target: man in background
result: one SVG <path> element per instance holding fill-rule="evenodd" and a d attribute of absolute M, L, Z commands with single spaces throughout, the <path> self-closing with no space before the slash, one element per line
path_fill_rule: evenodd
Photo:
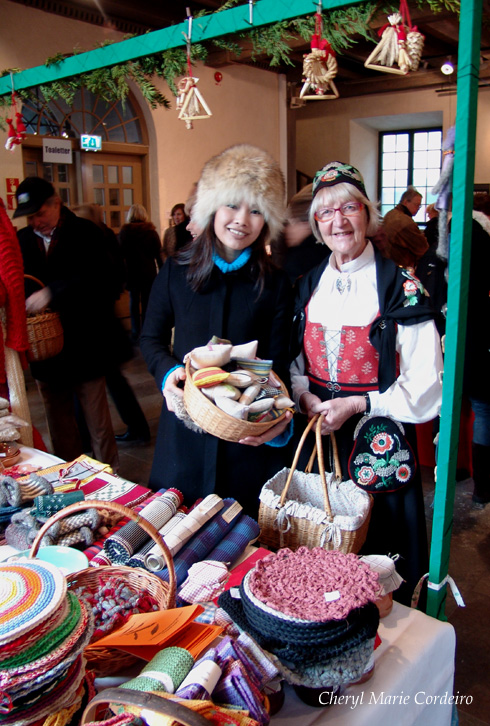
<path fill-rule="evenodd" d="M 428 248 L 427 239 L 412 218 L 417 214 L 422 202 L 422 195 L 411 185 L 403 194 L 398 205 L 386 214 L 383 221 L 383 227 L 387 240 L 384 252 L 385 256 L 391 259 L 399 266 L 415 270 L 419 260 Z"/>

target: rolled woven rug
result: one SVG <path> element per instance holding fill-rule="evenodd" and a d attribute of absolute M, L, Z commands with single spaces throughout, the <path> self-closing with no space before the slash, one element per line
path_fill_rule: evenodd
<path fill-rule="evenodd" d="M 194 660 L 191 654 L 183 648 L 175 647 L 169 647 L 162 650 L 145 666 L 137 677 L 123 684 L 125 689 L 149 692 L 161 691 L 173 694 L 179 687 L 191 670 L 194 664 Z"/>

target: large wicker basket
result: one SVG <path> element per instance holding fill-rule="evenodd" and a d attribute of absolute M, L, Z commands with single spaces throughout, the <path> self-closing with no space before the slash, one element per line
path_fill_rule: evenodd
<path fill-rule="evenodd" d="M 111 578 L 123 579 L 128 586 L 135 592 L 145 591 L 157 601 L 160 611 L 175 607 L 176 579 L 172 556 L 160 533 L 153 525 L 132 510 L 117 503 L 98 500 L 86 500 L 72 504 L 53 515 L 38 532 L 28 556 L 33 559 L 37 553 L 43 537 L 48 529 L 55 523 L 67 516 L 91 508 L 109 510 L 137 522 L 161 549 L 169 575 L 168 583 L 142 568 L 134 568 L 123 566 L 90 567 L 67 576 L 67 587 L 72 590 L 80 588 L 93 592 Z M 114 648 L 98 647 L 92 643 L 85 653 L 88 668 L 95 671 L 97 676 L 102 677 L 113 675 L 121 672 L 127 667 L 138 661 L 137 657 Z"/>
<path fill-rule="evenodd" d="M 60 353 L 63 347 L 64 341 L 63 329 L 58 313 L 46 310 L 42 313 L 27 315 L 27 334 L 29 346 L 28 357 L 31 362 L 36 362 L 45 360 L 53 357 Z M 45 287 L 42 281 L 30 275 L 24 275 L 25 279 L 31 280 L 38 284 L 41 288 Z"/>
<path fill-rule="evenodd" d="M 184 404 L 187 412 L 195 423 L 196 423 L 205 431 L 221 439 L 232 442 L 237 442 L 248 436 L 259 436 L 284 419 L 285 412 L 275 420 L 264 422 L 252 422 L 234 418 L 220 409 L 208 398 L 202 392 L 192 381 L 192 372 L 188 360 L 185 367 L 186 377 L 184 388 Z M 286 386 L 280 381 L 281 390 L 289 396 Z"/>
<path fill-rule="evenodd" d="M 336 550 L 346 553 L 359 551 L 366 538 L 373 501 L 371 495 L 361 490 L 353 481 L 341 481 L 339 458 L 334 436 L 331 433 L 335 464 L 335 473 L 327 476 L 324 465 L 321 431 L 321 415 L 311 419 L 300 440 L 290 469 L 285 468 L 268 481 L 261 490 L 258 522 L 261 529 L 260 542 L 275 549 L 285 547 L 295 550 L 302 546 L 311 548 L 321 546 L 328 550 Z M 306 472 L 295 471 L 307 433 L 316 425 L 316 451 L 320 474 L 310 473 L 315 453 L 311 457 Z"/>

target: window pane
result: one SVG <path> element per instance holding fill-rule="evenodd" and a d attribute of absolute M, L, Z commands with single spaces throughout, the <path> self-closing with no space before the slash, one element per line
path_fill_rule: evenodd
<path fill-rule="evenodd" d="M 133 189 L 123 189 L 123 205 L 126 207 L 131 207 L 133 204 Z"/>
<path fill-rule="evenodd" d="M 117 184 L 118 182 L 118 167 L 113 165 L 109 165 L 108 168 L 108 183 L 113 184 Z"/>
<path fill-rule="evenodd" d="M 61 183 L 67 183 L 68 181 L 68 174 L 67 165 L 63 164 L 58 164 L 58 181 Z"/>
<path fill-rule="evenodd" d="M 382 190 L 381 199 L 382 204 L 392 207 L 395 205 L 395 201 L 394 190 L 393 188 L 386 188 Z"/>
<path fill-rule="evenodd" d="M 395 172 L 392 170 L 387 170 L 382 172 L 382 186 L 385 187 L 394 186 L 395 182 Z"/>
<path fill-rule="evenodd" d="M 66 188 L 60 188 L 59 191 L 59 195 L 65 205 L 69 206 L 70 204 L 70 189 L 65 187 Z"/>
<path fill-rule="evenodd" d="M 396 179 L 395 184 L 397 187 L 404 186 L 408 186 L 408 177 L 406 169 L 396 170 Z"/>
<path fill-rule="evenodd" d="M 383 147 L 383 152 L 394 152 L 396 148 L 396 136 L 394 135 L 384 135 L 383 138 L 383 142 L 382 149 Z"/>
<path fill-rule="evenodd" d="M 398 134 L 396 138 L 396 150 L 399 151 L 408 151 L 409 145 L 409 135 L 407 134 Z"/>
<path fill-rule="evenodd" d="M 395 168 L 396 158 L 396 154 L 392 153 L 384 153 L 382 163 L 383 169 L 393 169 Z"/>
<path fill-rule="evenodd" d="M 439 150 L 432 150 L 427 152 L 427 166 L 430 168 L 435 168 L 440 169 L 441 154 Z"/>
<path fill-rule="evenodd" d="M 103 165 L 93 165 L 92 170 L 93 179 L 93 183 L 103 183 L 104 181 L 104 169 Z"/>
<path fill-rule="evenodd" d="M 414 151 L 413 166 L 414 169 L 419 168 L 426 168 L 427 164 L 427 151 Z"/>
<path fill-rule="evenodd" d="M 398 169 L 407 169 L 408 167 L 408 160 L 409 162 L 408 152 L 397 152 L 396 157 L 396 164 L 395 168 Z"/>
<path fill-rule="evenodd" d="M 43 175 L 44 179 L 50 182 L 53 182 L 54 177 L 53 176 L 53 165 L 50 163 L 43 163 Z"/>
<path fill-rule="evenodd" d="M 428 169 L 427 172 L 427 185 L 431 188 L 435 185 L 438 180 L 440 176 L 440 170 L 438 169 Z"/>
<path fill-rule="evenodd" d="M 413 176 L 413 184 L 416 188 L 420 189 L 426 185 L 426 178 L 427 174 L 425 169 L 414 169 Z"/>
<path fill-rule="evenodd" d="M 417 132 L 414 136 L 414 150 L 416 151 L 423 150 L 427 150 L 428 136 L 428 132 Z"/>
<path fill-rule="evenodd" d="M 109 202 L 110 206 L 119 206 L 119 189 L 115 188 L 111 188 L 110 190 L 109 188 Z"/>
<path fill-rule="evenodd" d="M 33 176 L 37 176 L 37 163 L 34 161 L 28 161 L 25 163 L 26 175 L 28 177 Z"/>
<path fill-rule="evenodd" d="M 94 203 L 103 206 L 105 206 L 105 190 L 101 188 L 94 188 Z"/>
<path fill-rule="evenodd" d="M 122 169 L 122 183 L 125 184 L 132 184 L 133 182 L 133 167 L 131 166 L 123 166 Z"/>
<path fill-rule="evenodd" d="M 441 149 L 442 145 L 442 131 L 433 131 L 428 133 L 428 149 Z"/>
<path fill-rule="evenodd" d="M 121 226 L 120 225 L 120 212 L 118 211 L 111 211 L 110 214 L 110 225 L 108 225 L 112 228 Z"/>

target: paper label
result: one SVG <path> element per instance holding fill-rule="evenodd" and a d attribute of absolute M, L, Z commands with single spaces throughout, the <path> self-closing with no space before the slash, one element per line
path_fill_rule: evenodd
<path fill-rule="evenodd" d="M 229 523 L 242 512 L 243 508 L 238 502 L 234 502 L 222 515 L 223 520 L 227 523 Z"/>
<path fill-rule="evenodd" d="M 332 602 L 340 599 L 341 596 L 339 591 L 332 591 L 324 593 L 324 597 L 326 602 Z"/>
<path fill-rule="evenodd" d="M 222 673 L 221 669 L 216 663 L 211 660 L 205 660 L 192 669 L 179 687 L 179 691 L 184 688 L 191 685 L 200 685 L 206 690 L 208 694 L 212 693 L 220 678 Z"/>
<path fill-rule="evenodd" d="M 234 599 L 241 599 L 239 588 L 232 588 L 228 591 L 230 592 L 230 596 Z"/>

